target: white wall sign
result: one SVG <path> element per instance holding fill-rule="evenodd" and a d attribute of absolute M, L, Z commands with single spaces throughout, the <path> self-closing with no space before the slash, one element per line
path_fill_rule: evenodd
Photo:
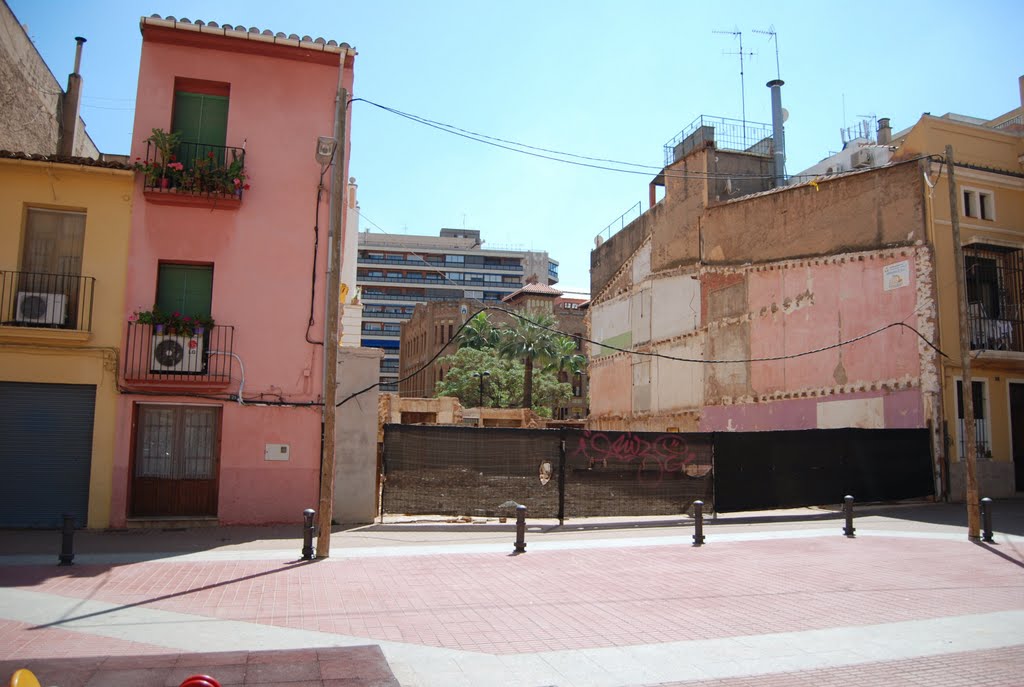
<path fill-rule="evenodd" d="M 886 265 L 883 269 L 884 290 L 888 291 L 907 286 L 910 284 L 910 270 L 909 261 L 902 261 L 897 263 Z"/>

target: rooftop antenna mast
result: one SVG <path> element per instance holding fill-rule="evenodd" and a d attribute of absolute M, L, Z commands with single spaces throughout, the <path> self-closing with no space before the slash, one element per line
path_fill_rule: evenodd
<path fill-rule="evenodd" d="M 775 52 L 777 68 L 777 79 L 781 79 L 781 73 L 779 63 L 779 51 L 777 33 L 773 25 L 770 25 L 767 30 L 754 29 L 753 32 L 759 34 L 769 36 L 769 41 L 774 41 L 775 45 Z"/>
<path fill-rule="evenodd" d="M 732 31 L 722 30 L 713 30 L 712 33 L 723 35 L 730 35 L 738 39 L 739 43 L 739 49 L 738 53 L 723 52 L 723 54 L 739 54 L 741 85 L 741 101 L 743 129 L 743 144 L 746 148 L 746 128 L 745 105 L 745 89 L 744 66 L 744 55 L 752 56 L 756 54 L 752 52 L 745 53 L 743 49 L 742 37 L 742 33 L 736 26 Z"/>

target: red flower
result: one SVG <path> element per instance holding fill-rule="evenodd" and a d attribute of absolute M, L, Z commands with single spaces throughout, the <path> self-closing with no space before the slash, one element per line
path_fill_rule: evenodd
<path fill-rule="evenodd" d="M 172 154 L 171 156 L 170 154 L 168 161 L 171 162 L 175 161 L 176 160 L 176 156 Z"/>
<path fill-rule="evenodd" d="M 209 153 L 208 151 L 208 157 L 212 160 L 215 156 L 214 152 L 210 151 Z"/>
<path fill-rule="evenodd" d="M 250 189 L 250 185 L 249 184 L 245 184 L 242 186 L 243 190 L 248 190 Z"/>

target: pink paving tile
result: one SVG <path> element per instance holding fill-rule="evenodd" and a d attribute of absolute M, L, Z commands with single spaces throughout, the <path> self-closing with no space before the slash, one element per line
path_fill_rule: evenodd
<path fill-rule="evenodd" d="M 935 687 L 940 685 L 944 687 L 975 687 L 982 684 L 988 687 L 1020 687 L 1024 682 L 1024 649 L 1016 648 L 977 651 L 906 660 L 882 662 L 826 669 L 752 676 L 728 679 L 662 683 L 656 687 L 844 687 L 852 685 L 859 687 Z"/>
<path fill-rule="evenodd" d="M 119 659 L 125 658 L 130 662 L 140 655 L 148 656 L 168 653 L 174 651 L 162 647 L 131 641 L 102 637 L 54 627 L 38 628 L 29 624 L 0 619 L 0 661 L 20 660 L 42 658 L 87 657 L 101 657 L 95 660 L 115 660 L 107 656 L 115 656 Z"/>
<path fill-rule="evenodd" d="M 111 568 L 102 573 L 63 575 L 54 567 L 19 573 L 21 583 L 35 591 L 219 618 L 456 649 L 502 653 L 617 646 L 873 624 L 1024 608 L 1024 579 L 1019 566 L 968 542 L 870 537 L 853 540 L 837 537 L 710 544 L 700 549 L 661 546 L 535 552 L 514 558 L 496 553 L 335 560 L 299 566 L 260 561 L 147 563 Z"/>

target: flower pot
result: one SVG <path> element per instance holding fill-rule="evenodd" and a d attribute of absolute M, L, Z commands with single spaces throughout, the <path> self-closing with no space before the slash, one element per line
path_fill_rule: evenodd
<path fill-rule="evenodd" d="M 165 190 L 169 188 L 170 180 L 165 177 L 164 177 L 159 180 L 159 185 L 162 190 Z"/>
<path fill-rule="evenodd" d="M 200 337 L 204 335 L 205 331 L 205 327 L 201 326 L 195 326 L 194 329 L 194 335 Z"/>
<path fill-rule="evenodd" d="M 165 325 L 161 324 L 157 324 L 155 325 L 154 326 L 154 332 L 159 335 L 164 333 Z"/>

